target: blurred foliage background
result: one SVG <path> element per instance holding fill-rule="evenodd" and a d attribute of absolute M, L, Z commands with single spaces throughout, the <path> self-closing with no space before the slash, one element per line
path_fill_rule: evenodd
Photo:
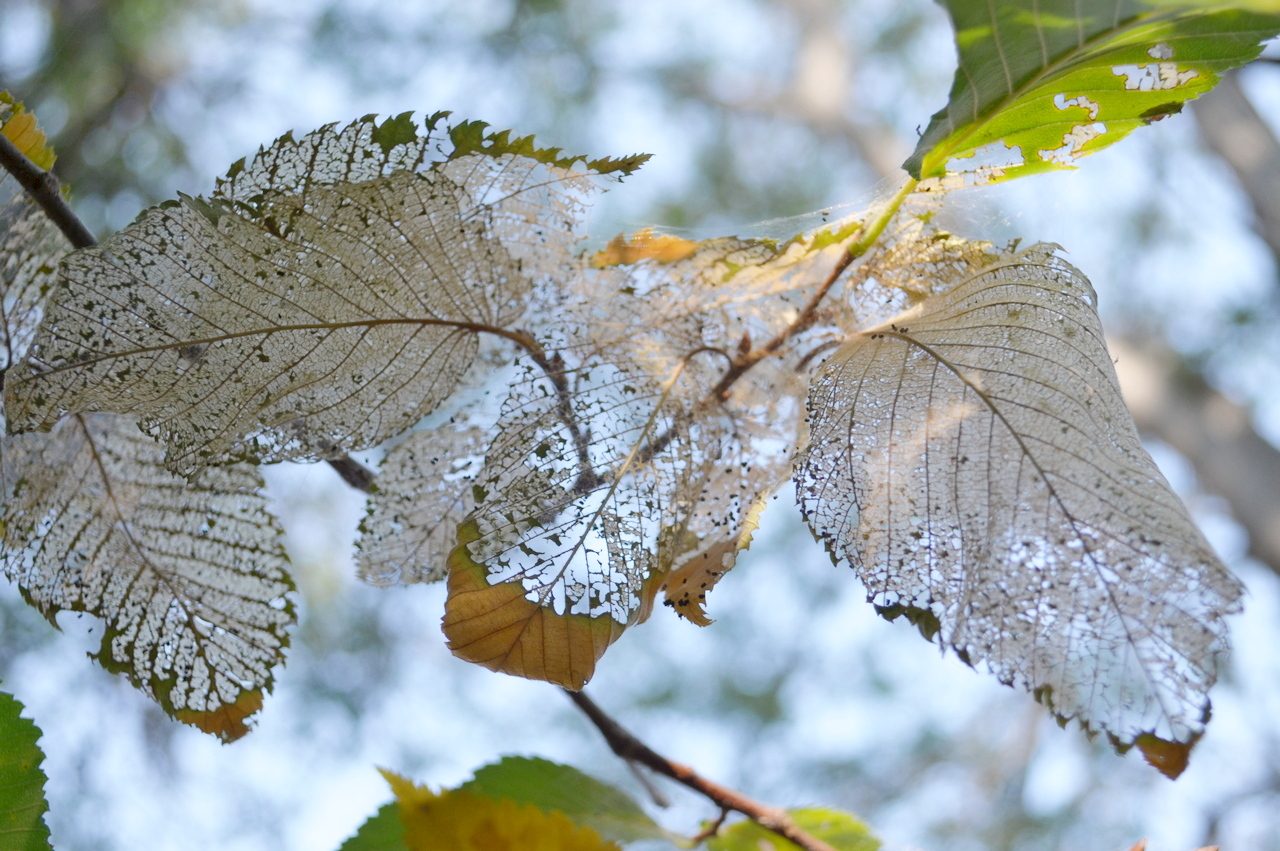
<path fill-rule="evenodd" d="M 862 814 L 892 849 L 1120 849 L 1149 834 L 1153 849 L 1280 847 L 1280 660 L 1273 651 L 1280 629 L 1280 393 L 1276 255 L 1280 253 L 1279 68 L 1264 60 L 1227 81 L 1188 116 L 1173 117 L 1082 163 L 1082 169 L 955 195 L 947 224 L 967 237 L 1058 241 L 1098 287 L 1129 397 L 1154 453 L 1219 550 L 1250 586 L 1247 613 L 1235 621 L 1235 652 L 1215 694 L 1215 720 L 1178 783 L 1071 730 L 1062 733 L 1033 702 L 929 648 L 910 627 L 880 622 L 850 571 L 836 570 L 799 524 L 790 493 L 780 495 L 751 554 L 709 600 L 716 625 L 703 630 L 661 612 L 611 650 L 589 692 L 658 750 L 772 804 L 837 806 Z M 229 163 L 284 133 L 367 114 L 447 109 L 593 156 L 653 152 L 654 161 L 603 200 L 590 228 L 597 237 L 656 223 L 704 235 L 752 231 L 784 236 L 814 221 L 790 217 L 866 202 L 905 157 L 918 130 L 945 101 L 955 58 L 945 14 L 926 0 L 473 0 L 466 2 L 194 0 L 0 0 L 0 86 L 26 102 L 50 131 L 79 214 L 102 235 L 176 192 L 205 192 Z M 430 783 L 454 784 L 505 752 L 562 760 L 645 794 L 557 690 L 476 670 L 449 657 L 439 632 L 442 588 L 368 589 L 353 580 L 349 548 L 363 504 L 327 467 L 281 466 L 265 471 L 288 533 L 303 606 L 289 662 L 251 737 L 227 748 L 170 722 L 142 696 L 84 660 L 96 624 L 68 618 L 56 634 L 8 588 L 0 605 L 0 676 L 44 729 L 55 845 L 75 849 L 332 849 L 389 795 L 373 767 L 381 764 Z M 672 799 L 659 821 L 688 833 L 714 814 L 705 802 L 663 786 Z"/>

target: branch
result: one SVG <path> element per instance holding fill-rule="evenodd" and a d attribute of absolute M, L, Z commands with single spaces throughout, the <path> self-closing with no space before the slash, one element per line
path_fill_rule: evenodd
<path fill-rule="evenodd" d="M 1206 97 L 1193 102 L 1191 111 L 1196 120 L 1202 140 L 1230 168 L 1254 209 L 1258 232 L 1275 255 L 1280 259 L 1280 142 L 1247 96 L 1241 85 L 1238 72 L 1224 76 L 1215 89 Z"/>
<path fill-rule="evenodd" d="M 1161 439 L 1189 459 L 1204 488 L 1227 499 L 1233 515 L 1249 533 L 1249 553 L 1280 574 L 1280 451 L 1252 428 L 1251 413 L 1214 389 L 1166 344 L 1150 338 L 1129 337 L 1108 339 L 1126 400 L 1141 432 Z"/>
<path fill-rule="evenodd" d="M 38 167 L 29 159 L 4 135 L 0 133 L 0 165 L 14 177 L 32 199 L 38 204 L 48 217 L 62 232 L 74 248 L 79 249 L 95 246 L 97 242 L 93 235 L 71 209 L 62 194 L 59 181 L 53 174 Z"/>
<path fill-rule="evenodd" d="M 97 246 L 97 240 L 71 208 L 62 194 L 60 182 L 55 175 L 38 167 L 15 146 L 11 140 L 0 133 L 0 166 L 14 177 L 28 195 L 63 234 L 75 250 Z M 374 474 L 358 462 L 346 456 L 327 461 L 349 486 L 367 493 L 372 489 Z"/>
<path fill-rule="evenodd" d="M 668 777 L 705 796 L 724 811 L 735 811 L 745 815 L 763 827 L 791 841 L 806 851 L 837 851 L 833 847 L 801 829 L 783 809 L 763 804 L 747 797 L 740 792 L 708 780 L 686 765 L 674 762 L 655 752 L 605 713 L 585 693 L 566 690 L 565 693 L 598 729 L 613 752 L 622 759 L 642 764 L 654 771 Z"/>

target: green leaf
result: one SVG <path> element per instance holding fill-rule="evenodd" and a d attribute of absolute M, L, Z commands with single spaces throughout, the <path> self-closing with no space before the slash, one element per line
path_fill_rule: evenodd
<path fill-rule="evenodd" d="M 608 157 L 591 160 L 581 155 L 563 155 L 560 148 L 538 148 L 532 135 L 512 138 L 511 131 L 486 132 L 489 125 L 482 121 L 464 121 L 450 128 L 449 133 L 454 149 L 451 158 L 458 158 L 475 153 L 498 157 L 509 154 L 529 158 L 541 163 L 567 169 L 580 162 L 592 171 L 602 174 L 618 173 L 628 176 L 652 157 L 648 154 L 634 154 L 620 158 Z"/>
<path fill-rule="evenodd" d="M 0 691 L 0 847 L 14 851 L 47 851 L 51 848 L 48 828 L 42 817 L 48 808 L 43 789 L 47 777 L 40 766 L 44 756 L 37 743 L 41 731 L 33 722 L 20 716 L 23 706 L 11 695 Z"/>
<path fill-rule="evenodd" d="M 787 811 L 797 826 L 840 851 L 876 851 L 881 845 L 862 821 L 847 813 L 830 809 L 808 808 Z M 791 851 L 799 846 L 751 821 L 744 821 L 725 829 L 707 843 L 708 851 Z"/>
<path fill-rule="evenodd" d="M 1182 104 L 1212 89 L 1222 73 L 1258 56 L 1261 42 L 1280 32 L 1280 3 L 1270 0 L 1195 3 L 1184 0 L 1044 0 L 1036 4 L 1006 1 L 943 0 L 954 22 L 960 62 L 947 106 L 934 116 L 905 167 L 917 179 L 967 174 L 967 182 L 993 182 L 1059 168 L 1072 168 L 1077 159 L 1115 143 L 1137 128 L 1179 111 Z"/>
<path fill-rule="evenodd" d="M 622 842 L 672 837 L 648 817 L 628 795 L 571 767 L 538 758 L 507 757 L 498 762 L 477 770 L 473 778 L 462 786 L 461 790 L 496 799 L 507 799 L 520 803 L 533 805 L 544 811 L 559 811 L 577 823 L 593 828 L 606 839 Z"/>
<path fill-rule="evenodd" d="M 399 811 L 399 805 L 395 802 L 390 802 L 380 807 L 376 814 L 368 818 L 360 827 L 357 832 L 343 843 L 338 851 L 407 851 L 404 835 L 404 826 Z"/>

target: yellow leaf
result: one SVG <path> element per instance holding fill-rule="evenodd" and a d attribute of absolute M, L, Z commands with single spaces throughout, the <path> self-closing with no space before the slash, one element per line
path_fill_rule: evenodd
<path fill-rule="evenodd" d="M 635 233 L 629 240 L 625 235 L 620 234 L 611 239 L 606 248 L 596 253 L 591 260 L 592 267 L 599 269 L 616 265 L 630 265 L 646 259 L 652 259 L 664 263 L 679 261 L 691 256 L 698 249 L 699 243 L 681 238 L 663 234 L 654 234 L 651 228 L 645 228 Z"/>
<path fill-rule="evenodd" d="M 470 557 L 466 546 L 479 536 L 474 520 L 459 526 L 458 545 L 449 557 L 448 597 L 442 626 L 452 652 L 460 658 L 502 673 L 548 681 L 573 690 L 581 689 L 593 674 L 596 662 L 623 631 L 624 625 L 607 616 L 594 618 L 584 615 L 560 615 L 526 597 L 527 591 L 519 581 L 488 585 L 485 568 Z"/>
<path fill-rule="evenodd" d="M 29 159 L 40 168 L 46 171 L 50 169 L 55 161 L 56 157 L 52 148 L 48 146 L 45 133 L 38 127 L 36 118 L 33 114 L 26 111 L 22 103 L 14 100 L 7 92 L 0 92 L 0 103 L 7 104 L 11 107 L 12 111 L 0 127 L 0 132 L 6 137 Z"/>
<path fill-rule="evenodd" d="M 619 845 L 605 841 L 593 828 L 577 825 L 561 812 L 545 812 L 530 804 L 519 804 L 508 799 L 496 799 L 458 790 L 447 790 L 437 793 L 390 772 L 382 771 L 397 798 L 401 820 L 405 829 L 404 842 L 409 851 L 618 851 Z"/>

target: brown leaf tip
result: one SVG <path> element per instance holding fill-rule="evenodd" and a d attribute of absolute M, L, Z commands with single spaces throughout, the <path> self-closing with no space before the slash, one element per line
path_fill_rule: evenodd
<path fill-rule="evenodd" d="M 1203 734 L 1196 733 L 1186 742 L 1172 742 L 1161 739 L 1152 734 L 1144 733 L 1137 738 L 1135 743 L 1148 763 L 1169 779 L 1176 779 L 1187 768 L 1191 751 Z"/>
<path fill-rule="evenodd" d="M 259 689 L 253 689 L 241 693 L 235 701 L 209 711 L 189 710 L 179 710 L 174 713 L 174 717 L 181 722 L 194 726 L 202 731 L 216 736 L 225 743 L 230 743 L 242 737 L 251 730 L 246 720 L 261 709 L 263 704 L 263 692 Z"/>

